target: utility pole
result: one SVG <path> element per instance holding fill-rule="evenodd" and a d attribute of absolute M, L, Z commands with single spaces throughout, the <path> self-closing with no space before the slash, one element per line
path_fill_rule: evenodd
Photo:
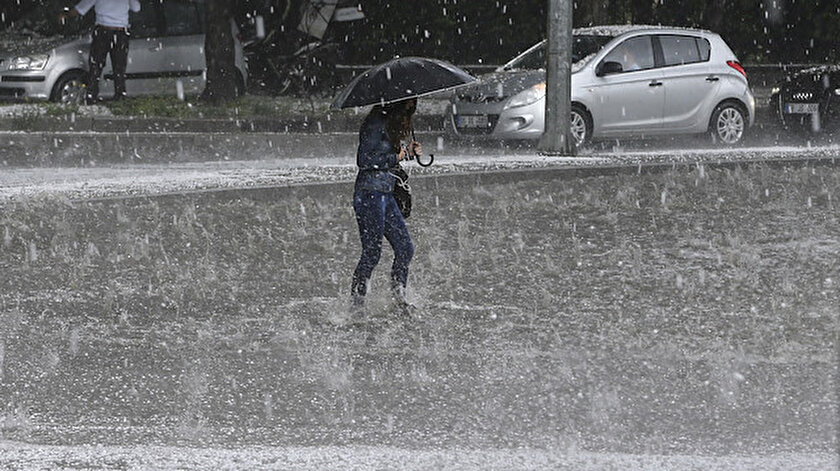
<path fill-rule="evenodd" d="M 572 39 L 572 0 L 549 0 L 548 17 L 546 106 L 544 131 L 537 146 L 540 153 L 547 155 L 565 155 L 570 156 L 576 154 L 575 143 L 570 133 L 571 97 L 571 63 Z"/>

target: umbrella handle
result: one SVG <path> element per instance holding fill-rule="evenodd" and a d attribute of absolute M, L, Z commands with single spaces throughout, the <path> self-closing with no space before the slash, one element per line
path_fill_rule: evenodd
<path fill-rule="evenodd" d="M 431 165 L 434 161 L 434 154 L 429 154 L 429 161 L 425 163 L 421 160 L 421 156 L 417 156 L 417 163 L 422 167 L 427 167 Z"/>
<path fill-rule="evenodd" d="M 427 163 L 423 163 L 419 156 L 417 156 L 417 160 L 418 164 L 422 167 L 427 167 L 431 165 L 434 161 L 434 154 L 429 154 L 429 160 Z M 413 125 L 410 130 L 412 141 L 416 141 L 414 130 Z"/>

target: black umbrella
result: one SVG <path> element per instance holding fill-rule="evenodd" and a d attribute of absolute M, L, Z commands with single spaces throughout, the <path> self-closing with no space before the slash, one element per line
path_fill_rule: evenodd
<path fill-rule="evenodd" d="M 441 60 L 418 57 L 405 57 L 391 60 L 373 67 L 356 77 L 351 82 L 339 95 L 331 105 L 331 109 L 338 109 L 370 105 L 391 103 L 411 98 L 419 97 L 465 85 L 476 80 L 473 76 L 453 65 Z"/>

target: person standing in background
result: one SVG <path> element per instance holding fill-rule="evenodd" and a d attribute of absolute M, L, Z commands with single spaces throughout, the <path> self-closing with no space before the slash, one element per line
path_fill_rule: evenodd
<path fill-rule="evenodd" d="M 141 7 L 138 0 L 82 0 L 73 8 L 59 15 L 59 21 L 63 24 L 67 17 L 84 16 L 92 7 L 95 11 L 96 22 L 92 37 L 92 41 L 90 49 L 86 99 L 86 104 L 94 104 L 98 99 L 99 92 L 98 81 L 104 67 L 106 58 L 110 52 L 114 81 L 114 99 L 118 100 L 124 97 L 126 93 L 126 72 L 129 43 L 129 11 L 139 12 Z"/>

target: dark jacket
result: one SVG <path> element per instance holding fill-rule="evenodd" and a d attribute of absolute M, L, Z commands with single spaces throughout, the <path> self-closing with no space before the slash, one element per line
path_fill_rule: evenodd
<path fill-rule="evenodd" d="M 389 171 L 392 167 L 396 167 L 398 163 L 397 156 L 386 130 L 384 117 L 381 113 L 373 112 L 365 120 L 360 130 L 359 137 L 359 144 L 357 154 L 357 165 L 359 169 L 355 184 L 355 191 L 374 191 L 386 193 L 393 193 L 395 178 Z"/>

